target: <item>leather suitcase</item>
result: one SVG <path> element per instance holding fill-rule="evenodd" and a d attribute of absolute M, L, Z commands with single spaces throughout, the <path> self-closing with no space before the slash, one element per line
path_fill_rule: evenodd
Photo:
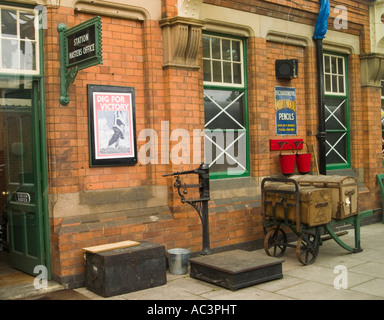
<path fill-rule="evenodd" d="M 86 267 L 85 278 L 86 288 L 91 291 L 103 297 L 108 297 L 141 290 L 166 284 L 166 263 L 165 250 L 164 246 L 147 242 L 140 242 L 140 245 L 131 247 L 112 250 L 97 253 L 85 252 L 85 263 Z"/>
<path fill-rule="evenodd" d="M 331 221 L 332 195 L 332 191 L 326 188 L 306 187 L 299 187 L 300 217 L 300 223 L 312 227 L 326 224 Z M 287 217 L 289 223 L 297 223 L 297 218 L 294 194 L 285 192 L 295 192 L 295 187 L 293 184 L 279 183 L 269 183 L 265 185 L 265 204 L 264 210 L 267 217 L 273 217 L 273 208 L 276 204 L 276 220 L 285 221 L 284 208 L 284 203 L 290 204 L 287 207 Z"/>
<path fill-rule="evenodd" d="M 297 175 L 289 177 L 295 180 L 301 186 L 312 186 L 322 188 L 329 188 L 332 192 L 333 201 L 332 206 L 332 219 L 341 219 L 358 214 L 358 194 L 357 179 L 351 176 L 329 175 Z"/>

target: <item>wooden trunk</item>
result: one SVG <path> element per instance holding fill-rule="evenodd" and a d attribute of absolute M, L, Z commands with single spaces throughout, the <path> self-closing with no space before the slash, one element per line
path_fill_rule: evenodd
<path fill-rule="evenodd" d="M 332 219 L 341 219 L 358 214 L 358 190 L 356 178 L 350 176 L 328 175 L 296 175 L 289 178 L 296 180 L 300 186 L 310 186 L 322 188 L 327 188 L 331 190 L 333 199 L 332 208 Z"/>
<path fill-rule="evenodd" d="M 86 251 L 85 253 L 86 265 L 85 279 L 87 289 L 103 297 L 108 297 L 141 290 L 166 284 L 166 263 L 165 250 L 164 246 L 147 242 L 141 242 L 140 245 L 131 247 L 118 249 L 95 253 Z"/>
<path fill-rule="evenodd" d="M 300 219 L 300 223 L 310 227 L 322 225 L 329 223 L 331 220 L 332 196 L 332 191 L 326 188 L 306 187 L 299 187 Z M 298 218 L 295 203 L 295 196 L 291 192 L 295 192 L 295 186 L 291 184 L 279 183 L 270 183 L 265 185 L 265 198 L 264 209 L 267 217 L 273 217 L 273 208 L 276 207 L 276 219 L 280 221 L 285 221 L 285 209 L 287 213 L 287 219 L 289 223 L 296 223 Z"/>

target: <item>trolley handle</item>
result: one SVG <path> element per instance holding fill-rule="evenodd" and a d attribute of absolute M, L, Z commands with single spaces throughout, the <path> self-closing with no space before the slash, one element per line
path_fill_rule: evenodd
<path fill-rule="evenodd" d="M 265 182 L 275 182 L 290 183 L 294 184 L 295 188 L 295 191 L 293 192 L 298 192 L 299 190 L 299 185 L 297 181 L 293 179 L 287 178 L 277 178 L 267 177 L 262 180 L 261 187 L 262 192 L 264 192 L 264 188 Z"/>

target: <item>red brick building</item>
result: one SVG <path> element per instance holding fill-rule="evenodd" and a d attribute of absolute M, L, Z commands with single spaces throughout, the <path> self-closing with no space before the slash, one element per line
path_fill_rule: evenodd
<path fill-rule="evenodd" d="M 34 209 L 10 208 L 13 213 L 33 211 L 31 223 L 14 220 L 13 238 L 18 238 L 20 255 L 39 256 L 30 262 L 27 273 L 33 265 L 45 264 L 54 280 L 74 287 L 84 285 L 83 247 L 128 240 L 162 243 L 166 248 L 185 247 L 196 253 L 201 249 L 201 222 L 194 209 L 181 202 L 173 187 L 174 179 L 163 174 L 195 168 L 204 161 L 211 164 L 211 199 L 209 203 L 210 241 L 213 251 L 236 247 L 259 248 L 263 240 L 260 200 L 260 182 L 265 176 L 280 175 L 279 150 L 270 150 L 270 139 L 303 139 L 318 161 L 325 161 L 327 174 L 354 175 L 359 181 L 360 211 L 381 207 L 381 198 L 375 176 L 383 171 L 381 111 L 381 81 L 383 74 L 382 26 L 375 22 L 384 12 L 381 1 L 355 0 L 332 3 L 326 36 L 323 42 L 323 67 L 325 95 L 326 159 L 319 159 L 317 136 L 319 126 L 318 69 L 314 30 L 319 11 L 319 1 L 184 0 L 76 1 L 17 1 L 0 5 L 2 19 L 11 26 L 3 32 L 2 100 L 3 124 L 7 123 L 12 108 L 6 106 L 18 106 L 29 114 L 32 155 L 28 158 L 24 150 L 30 134 L 3 129 L 0 155 L 11 168 L 23 156 L 30 162 L 31 168 L 17 166 L 20 182 L 11 183 L 9 171 L 4 171 L 4 187 L 8 194 L 8 203 L 18 202 L 10 198 L 14 192 L 26 193 L 26 172 L 34 172 L 32 181 Z M 134 92 L 136 146 L 135 163 L 90 165 L 92 132 L 90 128 L 90 85 L 131 88 Z M 59 100 L 61 92 L 59 24 L 64 24 L 69 29 L 100 15 L 102 26 L 102 63 L 78 71 L 68 90 L 69 103 L 63 106 Z M 288 88 L 295 100 L 294 121 L 288 131 L 287 122 L 276 119 L 279 88 Z M 298 59 L 297 78 L 276 79 L 275 60 Z M 28 43 L 31 62 L 26 66 L 15 58 L 18 51 L 25 55 Z M 34 34 L 26 36 L 22 26 L 34 21 Z M 17 256 L 13 261 L 19 269 L 23 259 Z M 316 174 L 316 163 L 313 155 L 311 169 Z M 7 40 L 11 49 L 15 54 L 6 54 Z M 25 244 L 34 243 L 29 255 Z M 38 226 L 38 233 L 30 231 L 33 226 Z"/>

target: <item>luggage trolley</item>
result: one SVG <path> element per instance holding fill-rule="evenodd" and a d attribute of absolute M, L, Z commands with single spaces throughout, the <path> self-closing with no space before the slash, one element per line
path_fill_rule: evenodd
<path fill-rule="evenodd" d="M 261 184 L 262 200 L 262 212 L 263 226 L 265 235 L 264 244 L 265 251 L 269 256 L 280 257 L 285 253 L 287 247 L 292 247 L 296 249 L 296 254 L 297 258 L 304 266 L 313 263 L 318 256 L 319 248 L 323 241 L 330 239 L 334 239 L 337 243 L 345 249 L 353 253 L 361 252 L 360 241 L 360 221 L 364 218 L 373 214 L 373 210 L 366 211 L 359 214 L 350 212 L 350 215 L 343 214 L 343 218 L 334 218 L 339 215 L 341 200 L 336 198 L 332 189 L 324 184 L 320 186 L 308 183 L 300 184 L 300 179 L 282 178 L 264 178 Z M 354 226 L 355 246 L 352 247 L 343 242 L 339 237 L 347 232 L 346 231 L 338 233 L 334 232 L 333 227 L 340 224 L 350 224 Z M 288 243 L 288 239 L 284 227 L 291 229 L 298 238 L 296 245 Z M 349 192 L 350 195 L 357 197 L 357 185 L 356 192 Z M 335 213 L 334 201 L 339 209 Z M 350 197 L 346 200 L 350 201 Z M 355 200 L 357 204 L 357 198 Z"/>

